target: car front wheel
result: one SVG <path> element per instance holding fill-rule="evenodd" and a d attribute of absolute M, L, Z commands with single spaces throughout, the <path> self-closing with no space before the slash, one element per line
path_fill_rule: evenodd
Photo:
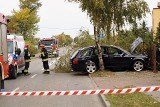
<path fill-rule="evenodd" d="M 91 61 L 89 61 L 88 63 L 87 61 L 86 68 L 87 73 L 94 73 L 97 69 L 97 68 L 95 63 Z"/>
<path fill-rule="evenodd" d="M 136 71 L 142 71 L 144 68 L 144 63 L 142 61 L 138 60 L 134 62 L 133 65 L 133 69 Z"/>

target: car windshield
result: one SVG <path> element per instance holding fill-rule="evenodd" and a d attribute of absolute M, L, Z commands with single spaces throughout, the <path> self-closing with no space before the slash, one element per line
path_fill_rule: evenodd
<path fill-rule="evenodd" d="M 75 56 L 76 58 L 77 53 L 78 55 L 79 50 L 75 51 L 71 57 L 72 60 Z"/>
<path fill-rule="evenodd" d="M 128 55 L 131 55 L 131 53 L 119 47 L 114 46 L 112 47 L 118 48 L 122 51 Z"/>
<path fill-rule="evenodd" d="M 42 39 L 41 44 L 48 45 L 54 44 L 56 42 L 53 40 L 43 40 Z"/>
<path fill-rule="evenodd" d="M 131 55 L 131 53 L 121 48 L 120 48 L 122 51 L 128 55 Z"/>
<path fill-rule="evenodd" d="M 8 53 L 13 53 L 13 41 L 7 41 L 8 47 Z"/>

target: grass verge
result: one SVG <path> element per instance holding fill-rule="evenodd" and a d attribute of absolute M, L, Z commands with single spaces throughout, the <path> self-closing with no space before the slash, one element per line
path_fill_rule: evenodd
<path fill-rule="evenodd" d="M 160 102 L 159 102 L 152 97 L 151 95 L 147 95 L 146 93 L 131 93 L 129 94 L 117 94 L 105 95 L 106 100 L 109 102 L 111 107 L 160 107 Z M 114 79 L 118 78 L 123 75 L 125 79 L 125 76 L 134 77 L 138 77 L 138 78 L 143 76 L 144 75 L 148 77 L 156 77 L 158 76 L 159 78 L 159 74 L 155 74 L 152 72 L 147 71 L 145 72 L 124 72 L 126 73 L 122 72 L 123 73 L 115 72 L 117 73 L 113 72 L 104 70 L 105 71 L 99 71 L 92 74 L 90 75 L 93 77 L 107 77 L 105 78 L 112 77 Z M 129 86 L 123 87 L 125 88 L 129 88 L 134 87 L 136 86 L 131 85 Z M 121 81 L 116 81 L 119 82 Z M 117 86 L 116 88 L 118 88 Z M 121 88 L 123 88 L 122 86 Z"/>
<path fill-rule="evenodd" d="M 111 107 L 160 107 L 160 102 L 157 101 L 151 97 L 151 96 L 144 93 L 139 92 L 141 93 L 137 93 L 123 94 L 119 94 L 105 95 L 106 100 L 110 102 Z M 128 86 L 131 87 L 133 86 Z"/>

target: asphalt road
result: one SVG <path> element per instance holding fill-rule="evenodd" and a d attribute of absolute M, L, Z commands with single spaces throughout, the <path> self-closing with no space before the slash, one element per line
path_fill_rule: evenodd
<path fill-rule="evenodd" d="M 42 64 L 41 59 L 37 58 L 32 61 L 30 65 L 29 72 L 32 74 L 28 76 L 25 76 L 21 74 L 18 75 L 17 79 L 9 79 L 5 80 L 5 91 L 59 91 L 78 90 L 88 90 L 95 89 L 94 83 L 93 82 L 87 75 L 83 75 L 75 73 L 57 73 L 51 72 L 51 74 L 42 74 Z M 103 107 L 103 105 L 98 95 L 87 95 L 83 96 L 81 95 L 79 96 L 27 96 L 29 97 L 23 96 L 18 96 L 20 97 L 12 96 L 1 96 L 0 99 L 0 107 Z M 52 61 L 55 60 L 53 57 Z M 63 53 L 63 50 L 60 51 Z M 52 60 L 48 61 L 51 62 L 51 61 Z M 52 65 L 51 68 L 53 67 Z"/>

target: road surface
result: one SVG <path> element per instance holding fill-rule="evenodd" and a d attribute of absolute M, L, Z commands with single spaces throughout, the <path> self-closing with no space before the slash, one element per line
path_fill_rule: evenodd
<path fill-rule="evenodd" d="M 37 58 L 33 60 L 32 61 L 30 65 L 29 72 L 32 74 L 28 76 L 25 76 L 21 74 L 18 75 L 17 79 L 9 79 L 5 80 L 5 91 L 11 91 L 9 92 L 16 91 L 60 91 L 79 90 L 88 90 L 95 89 L 94 83 L 93 82 L 87 75 L 83 75 L 75 73 L 57 73 L 51 72 L 51 74 L 42 74 L 42 68 L 43 70 L 41 59 Z M 17 96 L 19 97 L 13 96 L 1 96 L 0 99 L 0 107 L 103 107 L 103 105 L 98 95 L 88 95 L 84 96 L 80 95 L 81 96 L 26 96 Z M 52 60 L 50 58 L 49 62 L 56 60 L 53 57 Z M 67 52 L 62 50 L 61 51 L 60 53 Z M 52 64 L 51 69 L 53 66 Z"/>

